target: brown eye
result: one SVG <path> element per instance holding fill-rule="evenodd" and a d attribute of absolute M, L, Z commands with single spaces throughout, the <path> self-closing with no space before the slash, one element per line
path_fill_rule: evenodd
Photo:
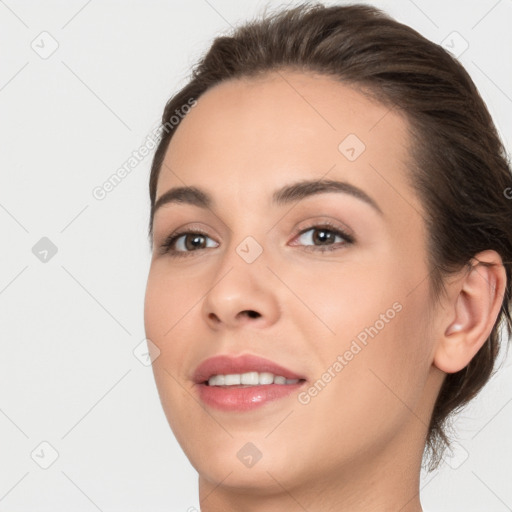
<path fill-rule="evenodd" d="M 319 225 L 317 226 L 313 226 L 301 231 L 297 239 L 302 240 L 302 244 L 300 244 L 310 248 L 307 250 L 318 250 L 321 252 L 335 250 L 343 246 L 354 243 L 354 238 L 339 228 L 329 225 Z M 306 241 L 310 241 L 313 243 L 308 245 Z M 338 239 L 338 244 L 335 243 Z"/>
<path fill-rule="evenodd" d="M 168 253 L 174 256 L 180 256 L 187 255 L 187 253 L 194 252 L 199 249 L 204 249 L 209 247 L 206 241 L 211 238 L 204 233 L 197 231 L 191 232 L 172 233 L 161 246 L 162 253 Z"/>
<path fill-rule="evenodd" d="M 205 236 L 201 234 L 195 234 L 192 233 L 183 235 L 184 239 L 184 247 L 188 250 L 195 250 L 193 249 L 203 248 L 204 243 L 205 239 Z"/>

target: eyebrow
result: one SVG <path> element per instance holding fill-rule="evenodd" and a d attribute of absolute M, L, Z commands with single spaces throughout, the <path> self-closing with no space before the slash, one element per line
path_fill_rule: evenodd
<path fill-rule="evenodd" d="M 374 199 L 361 189 L 349 183 L 340 181 L 319 179 L 321 180 L 305 180 L 290 184 L 274 191 L 272 198 L 272 203 L 277 206 L 282 206 L 315 195 L 332 192 L 348 194 L 368 204 L 377 212 L 381 215 L 384 215 L 381 209 Z M 151 215 L 151 219 L 159 209 L 166 204 L 177 203 L 193 205 L 201 208 L 210 209 L 214 207 L 215 203 L 212 197 L 206 192 L 194 186 L 186 186 L 172 188 L 160 196 L 154 205 Z"/>

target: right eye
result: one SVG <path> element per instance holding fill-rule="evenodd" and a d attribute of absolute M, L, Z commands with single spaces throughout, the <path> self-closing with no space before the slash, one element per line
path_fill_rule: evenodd
<path fill-rule="evenodd" d="M 198 250 L 206 248 L 204 245 L 204 240 L 210 238 L 206 233 L 197 230 L 195 231 L 183 231 L 169 235 L 160 247 L 162 254 L 168 254 L 172 257 L 182 257 L 187 255 L 187 253 L 194 252 Z"/>

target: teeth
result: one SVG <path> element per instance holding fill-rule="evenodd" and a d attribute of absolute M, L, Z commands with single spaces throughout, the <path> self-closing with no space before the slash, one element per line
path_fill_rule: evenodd
<path fill-rule="evenodd" d="M 288 379 L 282 376 L 274 376 L 274 374 L 267 372 L 260 372 L 262 373 L 254 371 L 240 374 L 215 375 L 209 378 L 208 383 L 211 386 L 249 385 L 253 386 L 257 385 L 280 384 L 294 384 L 299 382 L 299 379 Z"/>
<path fill-rule="evenodd" d="M 225 376 L 225 380 L 224 385 L 240 385 L 241 383 L 241 378 L 240 374 L 230 374 Z"/>

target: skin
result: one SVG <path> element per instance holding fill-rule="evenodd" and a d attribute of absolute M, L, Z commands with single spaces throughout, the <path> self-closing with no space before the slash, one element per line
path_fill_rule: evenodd
<path fill-rule="evenodd" d="M 157 186 L 157 199 L 171 187 L 194 185 L 213 195 L 215 206 L 205 209 L 182 203 L 165 205 L 155 213 L 153 255 L 147 284 L 144 316 L 146 335 L 161 351 L 152 366 L 164 412 L 177 439 L 198 474 L 201 511 L 352 511 L 421 512 L 419 493 L 420 465 L 433 404 L 447 372 L 463 369 L 486 339 L 498 314 L 505 278 L 503 267 L 494 269 L 478 266 L 454 276 L 448 283 L 446 296 L 435 309 L 430 302 L 424 214 L 421 202 L 408 183 L 408 124 L 403 117 L 353 88 L 322 75 L 285 70 L 258 78 L 227 81 L 207 91 L 177 128 L 168 149 Z M 201 404 L 191 377 L 198 364 L 214 354 L 253 354 L 263 356 L 306 376 L 308 390 L 350 348 L 353 340 L 397 303 L 402 307 L 366 344 L 307 405 L 299 402 L 297 393 L 245 413 L 221 412 Z M 315 195 L 287 205 L 273 206 L 270 201 L 274 189 L 299 180 L 319 178 L 344 180 L 362 189 L 378 203 L 382 215 L 357 197 L 333 192 Z M 203 246 L 179 258 L 158 249 L 174 230 L 191 227 L 207 231 Z M 321 253 L 321 242 L 315 240 L 326 219 L 354 234 L 353 245 L 338 237 L 329 242 L 336 250 Z M 356 134 L 367 148 L 352 162 L 337 147 L 348 134 Z M 249 235 L 264 249 L 260 256 L 249 265 L 235 249 Z M 238 450 L 250 441 L 261 451 L 262 458 L 249 469 L 237 457 Z M 498 254 L 489 250 L 479 255 L 480 260 L 500 262 Z M 248 309 L 259 313 L 254 318 L 243 313 Z M 185 250 L 183 237 L 176 250 Z"/>

